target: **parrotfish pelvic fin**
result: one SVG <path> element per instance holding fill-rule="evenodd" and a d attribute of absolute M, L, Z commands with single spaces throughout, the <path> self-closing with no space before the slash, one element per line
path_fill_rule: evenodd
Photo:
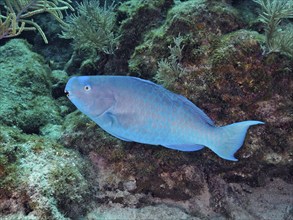
<path fill-rule="evenodd" d="M 183 151 L 189 152 L 190 151 L 196 151 L 200 150 L 206 146 L 194 144 L 190 145 L 191 144 L 187 145 L 185 144 L 181 145 L 179 144 L 177 145 L 163 145 L 166 147 L 172 149 Z"/>

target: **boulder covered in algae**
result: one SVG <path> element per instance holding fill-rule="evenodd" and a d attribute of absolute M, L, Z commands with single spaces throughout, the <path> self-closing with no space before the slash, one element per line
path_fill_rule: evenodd
<path fill-rule="evenodd" d="M 92 199 L 93 192 L 95 191 L 95 183 L 91 176 L 91 165 L 80 157 L 79 153 L 71 149 L 66 149 L 61 145 L 49 138 L 32 135 L 24 134 L 18 129 L 1 125 L 0 130 L 0 219 L 66 219 L 85 212 L 89 208 L 84 202 Z"/>
<path fill-rule="evenodd" d="M 52 99 L 51 95 L 50 70 L 48 66 L 44 63 L 44 59 L 39 55 L 33 52 L 30 45 L 24 40 L 13 39 L 0 48 L 0 89 L 1 93 L 0 118 L 0 123 L 10 126 L 16 126 L 21 129 L 26 133 L 40 133 L 40 128 L 48 124 L 61 124 L 60 110 L 58 105 Z"/>

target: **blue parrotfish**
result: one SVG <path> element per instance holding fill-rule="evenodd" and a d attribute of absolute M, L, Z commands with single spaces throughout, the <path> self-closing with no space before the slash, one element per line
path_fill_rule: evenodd
<path fill-rule="evenodd" d="M 214 152 L 220 157 L 227 160 L 237 161 L 233 154 L 243 145 L 247 130 L 250 126 L 264 123 L 260 121 L 249 120 L 236 123 L 221 127 L 215 126 L 214 122 L 198 107 L 186 98 L 170 91 L 161 86 L 149 81 L 134 77 L 126 76 L 75 76 L 70 78 L 66 86 L 65 91 L 68 97 L 75 106 L 108 133 L 122 140 L 132 142 L 154 145 L 160 145 L 164 147 L 181 151 L 196 151 L 201 149 L 207 147 Z"/>

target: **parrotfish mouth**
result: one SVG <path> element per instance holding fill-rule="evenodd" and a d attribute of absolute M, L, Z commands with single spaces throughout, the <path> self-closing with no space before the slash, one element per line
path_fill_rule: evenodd
<path fill-rule="evenodd" d="M 64 91 L 67 97 L 69 97 L 69 91 L 68 91 L 65 89 Z"/>

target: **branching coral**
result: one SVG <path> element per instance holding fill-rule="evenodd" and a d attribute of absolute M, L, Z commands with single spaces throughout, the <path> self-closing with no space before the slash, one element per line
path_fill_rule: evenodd
<path fill-rule="evenodd" d="M 69 0 L 5 0 L 4 7 L 6 11 L 4 16 L 0 11 L 0 39 L 14 37 L 20 35 L 23 31 L 32 30 L 37 30 L 41 35 L 45 43 L 49 43 L 44 33 L 39 25 L 30 18 L 35 15 L 47 12 L 51 14 L 55 19 L 61 23 L 63 23 L 62 18 L 63 18 L 62 11 L 68 9 L 74 10 L 70 4 L 72 2 Z"/>
<path fill-rule="evenodd" d="M 266 25 L 265 30 L 266 38 L 266 42 L 268 50 L 268 53 L 275 52 L 279 52 L 289 56 L 293 56 L 293 30 L 292 25 L 288 25 L 282 29 L 280 25 L 282 19 L 293 18 L 293 0 L 252 0 L 259 4 L 263 10 L 260 16 L 261 21 Z"/>
<path fill-rule="evenodd" d="M 84 0 L 83 3 L 79 4 L 77 8 L 78 14 L 69 16 L 66 23 L 63 27 L 62 37 L 68 39 L 73 39 L 73 44 L 76 49 L 80 49 L 89 48 L 94 49 L 99 52 L 104 52 L 108 54 L 112 54 L 113 53 L 118 42 L 119 37 L 115 34 L 114 30 L 116 21 L 116 15 L 114 11 L 113 12 L 115 5 L 108 5 L 100 6 L 99 0 Z"/>

